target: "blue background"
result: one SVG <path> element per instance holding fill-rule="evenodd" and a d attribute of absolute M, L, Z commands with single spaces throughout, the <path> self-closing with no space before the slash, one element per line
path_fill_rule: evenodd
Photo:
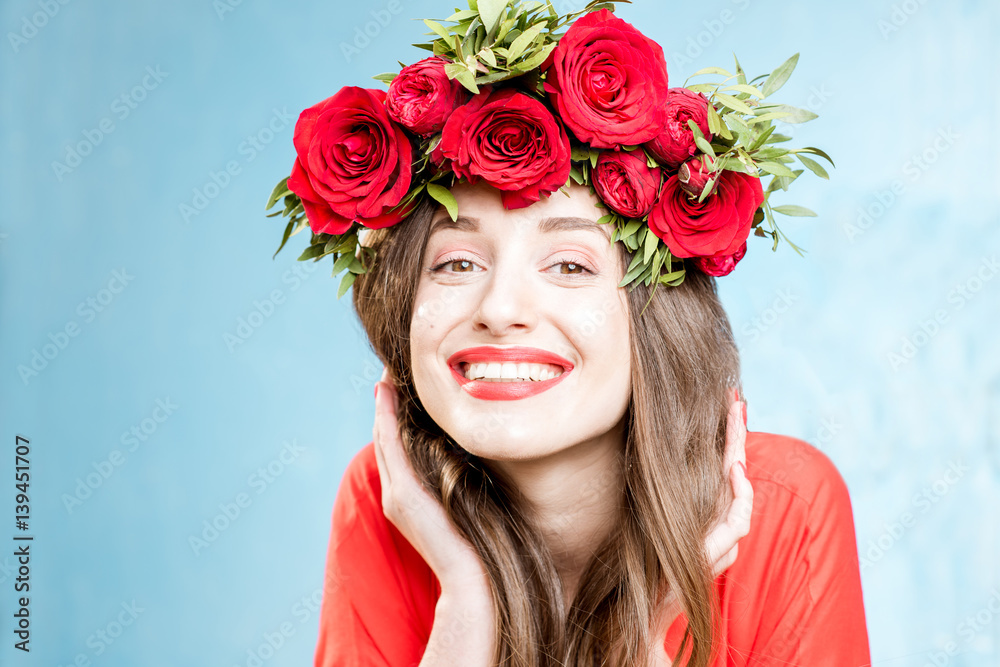
<path fill-rule="evenodd" d="M 2 409 L 0 593 L 0 661 L 4 665 L 68 665 L 81 655 L 96 665 L 242 665 L 283 622 L 294 632 L 264 665 L 308 665 L 315 646 L 318 616 L 308 598 L 321 589 L 331 510 L 343 468 L 371 435 L 373 384 L 380 374 L 346 298 L 338 302 L 329 264 L 297 264 L 300 236 L 272 262 L 283 225 L 264 216 L 265 197 L 294 161 L 291 117 L 345 85 L 380 86 L 368 77 L 422 57 L 419 17 L 445 17 L 451 4 L 412 0 L 386 12 L 387 2 L 68 2 L 46 19 L 39 1 L 5 0 L 0 9 L 0 202 L 0 405 Z M 792 128 L 796 144 L 823 146 L 838 162 L 830 183 L 806 174 L 783 202 L 813 207 L 819 219 L 786 219 L 782 228 L 808 256 L 752 238 L 749 256 L 719 286 L 742 348 L 750 428 L 806 438 L 834 460 L 849 485 L 853 500 L 873 663 L 896 666 L 999 664 L 1000 608 L 998 441 L 1000 434 L 1000 354 L 997 349 L 1000 237 L 997 164 L 998 10 L 992 2 L 876 2 L 798 3 L 751 0 L 664 4 L 640 0 L 617 12 L 664 46 L 673 86 L 702 66 L 729 66 L 735 50 L 749 74 L 767 73 L 794 52 L 802 52 L 799 68 L 777 99 L 820 113 L 819 120 Z M 13 445 L 18 433 L 32 441 L 32 653 L 12 649 Z M 200 549 L 189 542 L 243 492 L 250 505 Z M 113 128 L 68 172 L 52 166 L 103 123 Z M 97 638 L 122 612 L 124 603 L 138 616 L 111 644 Z M 226 340 L 254 311 L 252 334 L 237 346 Z M 194 204 L 196 190 L 207 196 L 204 210 L 186 220 L 179 206 Z M 50 358 L 36 376 L 20 374 L 47 345 Z M 354 52 L 344 51 L 367 26 L 372 36 Z M 135 426 L 145 440 L 121 440 Z"/>

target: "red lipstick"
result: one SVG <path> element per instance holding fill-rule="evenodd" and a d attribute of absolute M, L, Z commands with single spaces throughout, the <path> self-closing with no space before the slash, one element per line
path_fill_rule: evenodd
<path fill-rule="evenodd" d="M 479 346 L 464 349 L 452 355 L 447 361 L 453 375 L 461 387 L 473 397 L 484 400 L 516 400 L 536 395 L 553 387 L 569 374 L 574 367 L 572 362 L 554 353 L 537 348 L 517 346 L 508 347 Z M 541 381 L 526 381 L 504 382 L 473 380 L 466 378 L 461 370 L 461 363 L 485 363 L 496 362 L 551 364 L 559 366 L 564 370 L 559 376 Z"/>

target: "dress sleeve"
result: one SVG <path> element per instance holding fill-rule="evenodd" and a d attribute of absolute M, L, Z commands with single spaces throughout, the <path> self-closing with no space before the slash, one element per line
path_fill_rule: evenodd
<path fill-rule="evenodd" d="M 331 539 L 328 551 L 318 640 L 314 663 L 315 667 L 411 667 L 419 664 L 428 640 L 432 623 L 436 581 L 430 569 L 413 548 L 384 516 L 381 506 L 381 491 L 373 446 L 371 442 L 348 464 L 334 504 Z"/>
<path fill-rule="evenodd" d="M 780 466 L 773 466 L 769 475 L 755 483 L 755 511 L 758 492 L 762 493 L 767 517 L 760 516 L 765 533 L 772 532 L 766 562 L 757 563 L 758 573 L 766 576 L 758 590 L 761 616 L 746 665 L 757 667 L 776 665 L 865 667 L 871 664 L 861 585 L 853 516 L 848 490 L 842 477 L 826 455 L 803 441 L 786 438 Z"/>

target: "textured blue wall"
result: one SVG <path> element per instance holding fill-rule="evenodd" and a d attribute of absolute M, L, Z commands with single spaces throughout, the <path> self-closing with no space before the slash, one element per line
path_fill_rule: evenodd
<path fill-rule="evenodd" d="M 344 465 L 371 436 L 373 382 L 380 374 L 346 300 L 337 302 L 328 264 L 297 264 L 300 238 L 272 262 L 282 226 L 263 217 L 265 195 L 293 164 L 292 127 L 297 113 L 347 84 L 377 86 L 368 77 L 417 59 L 422 26 L 409 18 L 448 15 L 452 6 L 428 0 L 381 2 L 74 2 L 7 0 L 0 7 L 0 202 L 0 404 L 4 441 L 0 456 L 0 661 L 4 665 L 70 665 L 80 654 L 97 665 L 247 665 L 268 632 L 293 631 L 265 665 L 307 665 L 317 638 L 317 613 L 310 599 L 321 587 L 331 508 Z M 797 142 L 828 148 L 838 163 L 831 183 L 803 177 L 793 199 L 820 212 L 819 219 L 788 219 L 783 230 L 809 251 L 806 259 L 757 239 L 736 273 L 719 283 L 743 352 L 750 428 L 804 437 L 827 453 L 844 473 L 854 504 L 873 661 L 892 666 L 999 665 L 998 446 L 1000 423 L 998 152 L 997 4 L 916 0 L 822 3 L 712 0 L 681 5 L 640 0 L 618 13 L 665 46 L 672 83 L 707 65 L 730 65 L 733 50 L 750 73 L 766 73 L 796 51 L 803 56 L 781 99 L 819 112 L 821 119 L 795 129 Z M 30 438 L 32 447 L 33 639 L 30 657 L 11 649 L 13 450 L 16 433 Z M 212 541 L 193 549 L 190 539 L 238 500 L 245 506 Z M 374 17 L 387 19 L 355 53 L 345 49 Z M 234 347 L 225 338 L 256 311 L 252 336 Z M 196 190 L 207 195 L 204 210 L 186 220 L 179 207 L 195 204 Z M 36 375 L 20 375 L 36 353 L 50 356 Z M 116 639 L 99 635 L 120 618 L 130 623 Z M 67 156 L 82 141 L 84 156 Z"/>

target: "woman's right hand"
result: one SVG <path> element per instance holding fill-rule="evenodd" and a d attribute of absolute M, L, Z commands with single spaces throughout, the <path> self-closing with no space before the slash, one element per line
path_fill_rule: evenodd
<path fill-rule="evenodd" d="M 482 586 L 481 591 L 489 592 L 488 576 L 479 555 L 447 516 L 441 503 L 428 492 L 417 477 L 406 455 L 398 429 L 397 414 L 398 401 L 395 387 L 385 370 L 375 389 L 376 407 L 373 440 L 381 483 L 383 511 L 386 517 L 415 548 L 435 574 L 444 592 L 459 591 L 469 594 L 472 586 Z"/>

